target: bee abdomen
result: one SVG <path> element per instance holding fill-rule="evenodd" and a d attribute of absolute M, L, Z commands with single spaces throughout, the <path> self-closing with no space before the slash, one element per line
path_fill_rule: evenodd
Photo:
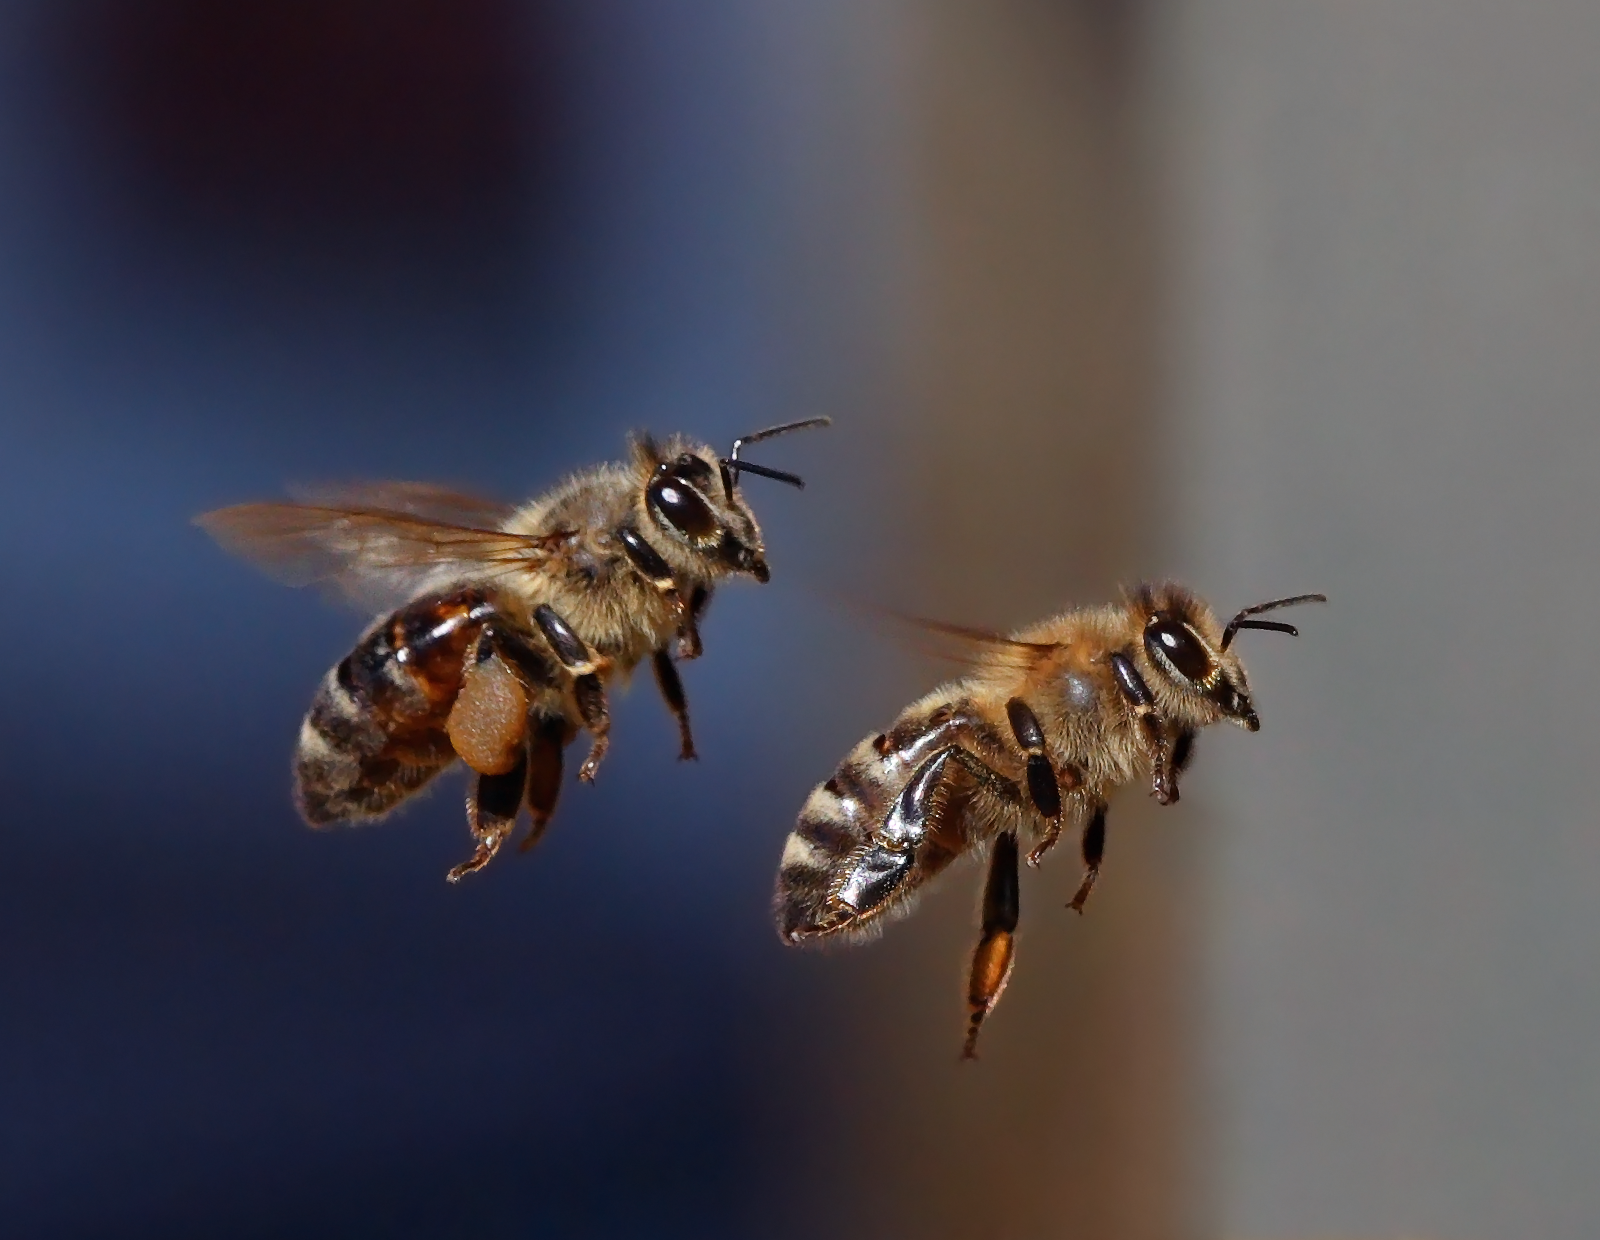
<path fill-rule="evenodd" d="M 955 773 L 942 756 L 951 746 L 976 740 L 993 746 L 993 732 L 959 703 L 946 702 L 926 711 L 913 708 L 887 733 L 865 739 L 853 749 L 828 781 L 812 790 L 785 845 L 780 864 L 774 909 L 780 936 L 789 942 L 866 929 L 883 917 L 908 910 L 916 888 L 945 869 L 968 845 L 962 826 L 965 793 L 951 788 L 945 775 Z M 906 812 L 918 820 L 920 830 L 913 840 L 890 819 Z M 911 798 L 912 804 L 895 809 L 901 798 Z"/>
<path fill-rule="evenodd" d="M 871 776 L 874 772 L 857 761 L 859 745 L 826 783 L 814 787 L 784 845 L 773 912 L 778 918 L 778 934 L 791 942 L 817 932 L 827 923 L 838 872 L 867 841 L 891 793 Z"/>
<path fill-rule="evenodd" d="M 481 591 L 465 590 L 423 597 L 374 625 L 346 658 L 324 677 L 301 728 L 295 758 L 295 798 L 302 815 L 314 826 L 381 815 L 422 787 L 455 758 L 445 725 L 458 689 L 468 651 L 492 609 Z"/>
<path fill-rule="evenodd" d="M 910 775 L 909 765 L 901 760 L 898 731 L 894 737 L 870 736 L 851 750 L 826 784 L 814 787 L 783 847 L 774 906 L 779 934 L 790 943 L 845 929 L 856 919 L 856 911 L 839 901 L 840 889 L 874 848 L 874 837 Z"/>
<path fill-rule="evenodd" d="M 347 819 L 379 816 L 424 785 L 453 760 L 454 754 L 441 719 L 436 727 L 413 727 L 403 743 L 383 729 L 376 711 L 364 700 L 339 683 L 337 669 L 326 676 L 301 727 L 295 758 L 295 797 L 302 815 L 315 827 Z"/>

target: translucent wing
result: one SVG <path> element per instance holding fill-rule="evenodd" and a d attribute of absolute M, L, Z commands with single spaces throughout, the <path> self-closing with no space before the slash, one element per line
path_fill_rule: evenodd
<path fill-rule="evenodd" d="M 1055 648 L 1052 644 L 1027 642 L 993 631 L 974 627 L 962 626 L 924 618 L 896 615 L 895 619 L 902 625 L 942 639 L 946 647 L 938 652 L 944 656 L 967 661 L 979 661 L 996 652 L 1016 652 L 1026 655 L 1040 655 Z"/>
<path fill-rule="evenodd" d="M 1025 667 L 1030 665 L 1039 657 L 1055 648 L 1050 644 L 1023 641 L 992 630 L 959 625 L 908 615 L 891 610 L 871 608 L 871 612 L 883 626 L 913 637 L 913 644 L 920 654 L 968 666 L 990 666 L 1012 660 Z"/>
<path fill-rule="evenodd" d="M 447 524 L 491 530 L 500 528 L 514 510 L 514 506 L 429 483 L 385 480 L 381 481 L 323 482 L 290 486 L 290 494 L 299 503 L 318 507 L 389 511 Z"/>
<path fill-rule="evenodd" d="M 428 588 L 463 579 L 482 579 L 533 567 L 549 558 L 570 536 L 566 530 L 539 536 L 519 535 L 463 520 L 443 520 L 434 514 L 503 519 L 504 508 L 423 484 L 381 483 L 321 490 L 331 499 L 384 500 L 385 504 L 340 502 L 247 504 L 208 512 L 195 520 L 225 549 L 255 563 L 276 579 L 294 586 L 318 584 L 344 600 L 377 609 L 393 606 Z"/>

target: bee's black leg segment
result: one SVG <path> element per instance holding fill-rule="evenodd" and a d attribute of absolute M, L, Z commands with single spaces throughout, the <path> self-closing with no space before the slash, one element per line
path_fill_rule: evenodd
<path fill-rule="evenodd" d="M 1063 827 L 1063 814 L 1047 820 L 1045 829 L 1038 842 L 1028 855 L 1027 862 L 1032 867 L 1038 867 L 1045 856 L 1058 841 Z M 1071 793 L 1083 785 L 1085 777 L 1081 769 L 1072 764 L 1063 764 L 1058 773 L 1058 787 L 1064 793 Z"/>
<path fill-rule="evenodd" d="M 574 677 L 581 677 L 599 671 L 601 663 L 561 615 L 545 603 L 534 608 L 533 617 L 559 661 Z"/>
<path fill-rule="evenodd" d="M 605 690 L 598 674 L 590 673 L 578 677 L 574 684 L 574 693 L 581 717 L 592 738 L 590 750 L 579 770 L 578 777 L 583 782 L 592 782 L 609 746 L 609 715 Z"/>
<path fill-rule="evenodd" d="M 1019 920 L 1020 903 L 1017 837 L 1008 831 L 997 837 L 992 848 L 982 907 L 982 934 L 973 955 L 968 992 L 969 1025 L 962 1054 L 963 1059 L 976 1059 L 976 1044 L 982 1024 L 997 1003 L 1009 979 L 1014 961 L 1016 928 Z"/>
<path fill-rule="evenodd" d="M 1028 755 L 1026 770 L 1026 778 L 1031 800 L 1042 816 L 1052 821 L 1059 820 L 1061 813 L 1061 792 L 1055 772 L 1048 758 L 1042 752 Z"/>
<path fill-rule="evenodd" d="M 653 657 L 653 666 L 658 685 L 663 697 L 676 720 L 680 735 L 680 760 L 691 760 L 697 758 L 691 732 L 689 714 L 683 686 L 670 654 L 666 650 L 656 651 Z"/>
<path fill-rule="evenodd" d="M 1097 804 L 1082 833 L 1081 848 L 1085 871 L 1080 886 L 1067 907 L 1081 914 L 1085 903 L 1097 880 L 1104 852 L 1107 806 L 1102 802 Z"/>
<path fill-rule="evenodd" d="M 563 752 L 566 739 L 566 721 L 558 715 L 532 719 L 529 724 L 526 799 L 531 819 L 529 831 L 519 846 L 519 852 L 527 852 L 538 843 L 554 812 L 559 795 L 563 771 Z"/>
<path fill-rule="evenodd" d="M 1064 764 L 1058 771 L 1052 764 L 1046 752 L 1044 735 L 1034 712 L 1021 698 L 1012 698 L 1007 704 L 1007 715 L 1015 739 L 1026 755 L 1025 777 L 1030 799 L 1034 807 L 1046 821 L 1046 828 L 1039 844 L 1028 856 L 1029 864 L 1036 867 L 1060 835 L 1062 822 L 1062 797 L 1078 788 L 1083 782 L 1082 773 L 1072 764 Z"/>
<path fill-rule="evenodd" d="M 469 825 L 478 842 L 474 857 L 448 871 L 447 880 L 456 883 L 464 876 L 480 869 L 490 861 L 513 829 L 527 782 L 528 760 L 525 752 L 512 769 L 502 774 L 488 774 L 478 775 L 467 803 Z"/>
<path fill-rule="evenodd" d="M 1041 816 L 1049 820 L 1059 820 L 1062 811 L 1061 792 L 1054 769 L 1045 751 L 1045 739 L 1035 714 L 1022 699 L 1013 697 L 1007 704 L 1007 714 L 1014 737 L 1026 754 L 1026 781 L 1031 800 Z"/>
<path fill-rule="evenodd" d="M 585 727 L 592 735 L 591 749 L 579 771 L 578 778 L 584 782 L 592 782 L 609 745 L 609 714 L 605 691 L 600 672 L 604 664 L 554 609 L 544 603 L 534 609 L 533 618 L 564 668 L 574 677 L 573 691 L 577 707 Z"/>
<path fill-rule="evenodd" d="M 1185 771 L 1193 760 L 1196 732 L 1192 729 L 1182 729 L 1176 733 L 1171 742 L 1170 763 L 1174 778 Z"/>
<path fill-rule="evenodd" d="M 1177 781 L 1171 760 L 1171 744 L 1163 719 L 1155 705 L 1153 694 L 1131 660 L 1121 651 L 1110 654 L 1109 658 L 1119 689 L 1131 707 L 1152 759 L 1152 793 L 1162 805 L 1175 803 L 1179 798 Z"/>
<path fill-rule="evenodd" d="M 1165 763 L 1173 775 L 1173 800 L 1178 800 L 1178 777 L 1189 769 L 1189 763 L 1195 761 L 1195 728 L 1182 728 L 1171 740 L 1171 748 Z"/>
<path fill-rule="evenodd" d="M 678 657 L 686 660 L 699 657 L 702 651 L 697 625 L 697 613 L 704 604 L 705 594 L 697 590 L 696 598 L 686 603 L 680 593 L 670 567 L 632 526 L 624 526 L 617 531 L 617 536 L 634 567 L 645 580 L 666 597 L 678 615 Z"/>

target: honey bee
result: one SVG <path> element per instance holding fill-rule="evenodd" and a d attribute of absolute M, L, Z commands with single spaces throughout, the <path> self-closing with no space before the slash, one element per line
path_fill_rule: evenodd
<path fill-rule="evenodd" d="M 927 626 L 964 641 L 977 668 L 970 676 L 941 686 L 903 711 L 889 730 L 863 740 L 807 799 L 782 852 L 774 905 L 778 933 L 787 944 L 866 938 L 892 917 L 909 912 L 920 888 L 962 854 L 988 852 L 979 939 L 970 964 L 964 1058 L 975 1058 L 978 1034 L 1011 977 L 1019 912 L 1019 836 L 1033 843 L 1028 864 L 1038 867 L 1070 819 L 1080 826 L 1084 876 L 1068 907 L 1081 912 L 1102 868 L 1109 792 L 1136 779 L 1148 779 L 1152 795 L 1164 806 L 1179 800 L 1179 777 L 1192 758 L 1197 730 L 1225 719 L 1253 732 L 1261 727 L 1241 661 L 1230 648 L 1240 630 L 1259 629 L 1299 635 L 1289 624 L 1254 618 L 1267 611 L 1327 599 L 1321 594 L 1298 595 L 1243 608 L 1224 627 L 1205 603 L 1180 585 L 1165 583 L 1126 590 L 1121 604 L 1069 611 L 1008 636 L 938 624 Z"/>
<path fill-rule="evenodd" d="M 740 459 L 743 447 L 830 420 L 814 417 L 736 438 L 727 457 L 683 438 L 634 437 L 629 461 L 589 468 L 515 510 L 422 483 L 376 483 L 324 489 L 305 503 L 248 504 L 209 512 L 196 521 L 225 548 L 248 558 L 291 585 L 321 583 L 354 602 L 394 607 L 367 627 L 353 650 L 324 677 L 300 729 L 295 758 L 295 804 L 312 827 L 381 818 L 460 758 L 473 775 L 465 810 L 476 851 L 446 874 L 452 883 L 488 864 L 513 830 L 524 803 L 532 820 L 522 850 L 539 841 L 557 805 L 565 747 L 583 730 L 592 738 L 577 778 L 592 782 L 608 748 L 607 686 L 647 657 L 679 731 L 680 759 L 696 758 L 684 688 L 674 662 L 701 654 L 698 625 L 718 581 L 738 574 L 769 581 L 763 538 L 738 484 L 745 473 L 803 487 L 799 476 Z"/>

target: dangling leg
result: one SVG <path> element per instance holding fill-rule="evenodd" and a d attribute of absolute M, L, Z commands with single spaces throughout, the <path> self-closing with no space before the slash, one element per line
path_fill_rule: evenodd
<path fill-rule="evenodd" d="M 579 771 L 578 778 L 584 782 L 592 782 L 609 745 L 609 715 L 604 687 L 600 677 L 604 662 L 591 651 L 560 615 L 547 605 L 542 604 L 533 611 L 534 618 L 560 662 L 574 678 L 573 690 L 579 713 L 592 738 L 591 749 Z"/>
<path fill-rule="evenodd" d="M 1009 979 L 1014 961 L 1015 931 L 1019 917 L 1018 847 L 1015 834 L 1008 832 L 997 837 L 993 846 L 983 900 L 983 932 L 973 955 L 968 994 L 969 1026 L 962 1054 L 963 1059 L 976 1059 L 976 1044 L 982 1024 L 997 1003 Z"/>
<path fill-rule="evenodd" d="M 478 842 L 474 857 L 448 871 L 447 880 L 456 883 L 465 875 L 479 870 L 490 861 L 513 829 L 527 782 L 527 759 L 525 751 L 509 772 L 477 776 L 475 787 L 467 802 L 469 825 Z"/>
<path fill-rule="evenodd" d="M 702 647 L 697 625 L 698 617 L 710 595 L 704 587 L 698 587 L 690 600 L 684 600 L 666 562 L 634 529 L 624 526 L 616 533 L 625 551 L 641 576 L 660 593 L 673 609 L 678 619 L 677 656 L 687 661 L 699 657 Z"/>
<path fill-rule="evenodd" d="M 539 842 L 554 812 L 559 795 L 563 771 L 563 750 L 566 739 L 566 722 L 559 715 L 530 721 L 528 741 L 528 774 L 526 788 L 526 799 L 531 819 L 529 831 L 519 846 L 519 852 L 528 852 Z"/>
<path fill-rule="evenodd" d="M 1083 773 L 1073 764 L 1063 764 L 1059 770 L 1053 767 L 1046 752 L 1042 730 L 1034 713 L 1020 698 L 1013 698 L 1007 704 L 1008 719 L 1015 739 L 1027 755 L 1025 775 L 1030 801 L 1047 823 L 1038 845 L 1028 855 L 1028 864 L 1036 868 L 1059 837 L 1062 826 L 1062 796 L 1075 790 L 1083 784 Z"/>
<path fill-rule="evenodd" d="M 1103 857 L 1107 807 L 1103 801 L 1094 806 L 1093 812 L 1083 830 L 1081 840 L 1081 848 L 1085 872 L 1077 892 L 1067 906 L 1081 915 L 1085 903 L 1096 882 Z"/>
<path fill-rule="evenodd" d="M 574 685 L 574 692 L 580 715 L 591 736 L 591 748 L 578 772 L 579 781 L 593 783 L 599 766 L 609 747 L 609 715 L 604 688 L 597 674 L 589 674 L 578 678 Z"/>
<path fill-rule="evenodd" d="M 1177 802 L 1179 795 L 1176 777 L 1171 760 L 1172 747 L 1163 718 L 1155 706 L 1153 694 L 1131 660 L 1122 652 L 1114 652 L 1109 658 L 1119 689 L 1131 707 L 1152 760 L 1152 793 L 1161 805 L 1168 805 Z"/>
<path fill-rule="evenodd" d="M 680 735 L 680 760 L 692 760 L 697 758 L 691 732 L 689 716 L 683 685 L 670 655 L 666 650 L 656 651 L 653 657 L 653 666 L 657 682 L 663 697 L 676 720 Z"/>
<path fill-rule="evenodd" d="M 1176 799 L 1176 786 L 1178 777 L 1186 771 L 1192 762 L 1195 750 L 1196 732 L 1191 729 L 1181 729 L 1176 733 L 1171 742 L 1170 763 L 1174 785 L 1174 799 Z"/>

